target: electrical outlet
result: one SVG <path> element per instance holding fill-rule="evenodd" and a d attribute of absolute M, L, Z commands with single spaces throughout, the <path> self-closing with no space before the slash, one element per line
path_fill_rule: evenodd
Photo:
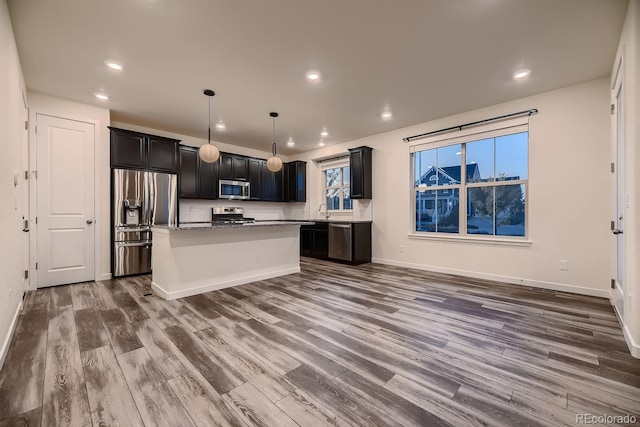
<path fill-rule="evenodd" d="M 566 260 L 560 260 L 560 270 L 564 271 L 568 271 L 569 269 L 568 265 L 568 261 Z"/>
<path fill-rule="evenodd" d="M 405 248 L 402 244 L 400 247 L 400 253 L 405 253 Z"/>

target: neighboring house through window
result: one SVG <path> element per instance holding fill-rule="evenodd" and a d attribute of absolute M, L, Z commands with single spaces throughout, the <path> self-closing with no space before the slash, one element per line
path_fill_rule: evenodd
<path fill-rule="evenodd" d="M 321 163 L 322 176 L 323 180 L 323 192 L 325 195 L 325 201 L 328 211 L 339 211 L 352 210 L 352 201 L 350 195 L 350 167 L 349 158 L 346 157 Z"/>
<path fill-rule="evenodd" d="M 444 139 L 433 139 L 426 143 L 411 146 L 411 154 L 415 200 L 414 231 L 420 233 L 441 233 L 461 235 L 507 236 L 526 237 L 526 227 L 528 168 L 528 125 L 520 120 L 516 125 L 511 120 L 499 128 L 494 124 L 489 130 L 483 128 L 459 137 Z"/>

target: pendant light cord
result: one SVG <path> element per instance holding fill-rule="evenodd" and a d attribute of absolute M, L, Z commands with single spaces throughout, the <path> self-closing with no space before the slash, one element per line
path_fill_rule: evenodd
<path fill-rule="evenodd" d="M 211 117 L 210 112 L 211 108 L 210 103 L 211 105 L 211 98 L 209 95 L 208 110 L 208 124 L 209 122 L 208 131 L 208 144 L 211 144 Z"/>
<path fill-rule="evenodd" d="M 274 116 L 272 120 L 273 124 L 273 137 L 272 152 L 273 156 L 276 156 L 276 146 L 275 127 L 275 118 Z"/>

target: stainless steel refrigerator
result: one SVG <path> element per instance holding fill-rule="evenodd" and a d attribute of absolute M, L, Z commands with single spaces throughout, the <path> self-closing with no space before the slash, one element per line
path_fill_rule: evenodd
<path fill-rule="evenodd" d="M 151 227 L 155 225 L 166 225 L 175 226 L 177 222 L 177 175 L 170 174 L 120 169 L 112 169 L 112 221 L 113 227 L 112 240 L 113 244 L 112 261 L 112 276 L 117 277 L 151 272 L 152 238 Z"/>

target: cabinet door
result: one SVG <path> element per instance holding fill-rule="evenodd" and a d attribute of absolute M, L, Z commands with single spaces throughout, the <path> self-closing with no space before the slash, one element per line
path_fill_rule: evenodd
<path fill-rule="evenodd" d="M 274 201 L 286 201 L 285 195 L 284 180 L 284 167 L 277 172 L 273 173 L 275 180 L 275 190 Z"/>
<path fill-rule="evenodd" d="M 219 162 L 208 163 L 201 160 L 198 155 L 198 194 L 199 198 L 210 199 L 218 199 L 218 176 Z"/>
<path fill-rule="evenodd" d="M 267 201 L 276 201 L 276 182 L 275 173 L 271 172 L 266 166 L 266 162 L 262 162 L 262 200 Z"/>
<path fill-rule="evenodd" d="M 312 248 L 313 230 L 310 228 L 313 226 L 302 226 L 300 230 L 300 255 L 305 256 L 312 256 Z"/>
<path fill-rule="evenodd" d="M 262 170 L 264 161 L 260 159 L 248 159 L 248 180 L 250 184 L 250 200 L 262 200 Z"/>
<path fill-rule="evenodd" d="M 298 161 L 294 161 L 284 165 L 284 200 L 290 202 L 306 202 L 306 162 Z"/>
<path fill-rule="evenodd" d="M 235 155 L 232 159 L 233 171 L 233 179 L 236 180 L 244 181 L 248 180 L 248 158 L 244 156 Z"/>
<path fill-rule="evenodd" d="M 283 165 L 284 173 L 284 201 L 295 201 L 295 163 L 287 163 Z"/>
<path fill-rule="evenodd" d="M 198 158 L 198 148 L 182 146 L 179 149 L 180 168 L 179 179 L 179 193 L 180 197 L 189 198 L 196 198 L 199 196 L 198 191 Z"/>
<path fill-rule="evenodd" d="M 176 173 L 178 169 L 178 141 L 161 137 L 147 136 L 148 156 L 148 169 L 152 171 L 172 173 Z"/>
<path fill-rule="evenodd" d="M 313 232 L 312 255 L 313 257 L 323 259 L 328 259 L 328 250 L 329 244 L 328 231 L 315 229 Z"/>
<path fill-rule="evenodd" d="M 351 199 L 372 199 L 372 148 L 363 146 L 353 149 L 349 149 L 350 153 L 350 173 Z"/>
<path fill-rule="evenodd" d="M 233 155 L 226 153 L 221 153 L 220 158 L 219 175 L 219 179 L 228 180 L 233 180 Z"/>
<path fill-rule="evenodd" d="M 118 129 L 111 129 L 110 146 L 111 144 L 111 168 L 118 168 L 141 169 L 146 169 L 146 142 L 145 135 Z"/>

